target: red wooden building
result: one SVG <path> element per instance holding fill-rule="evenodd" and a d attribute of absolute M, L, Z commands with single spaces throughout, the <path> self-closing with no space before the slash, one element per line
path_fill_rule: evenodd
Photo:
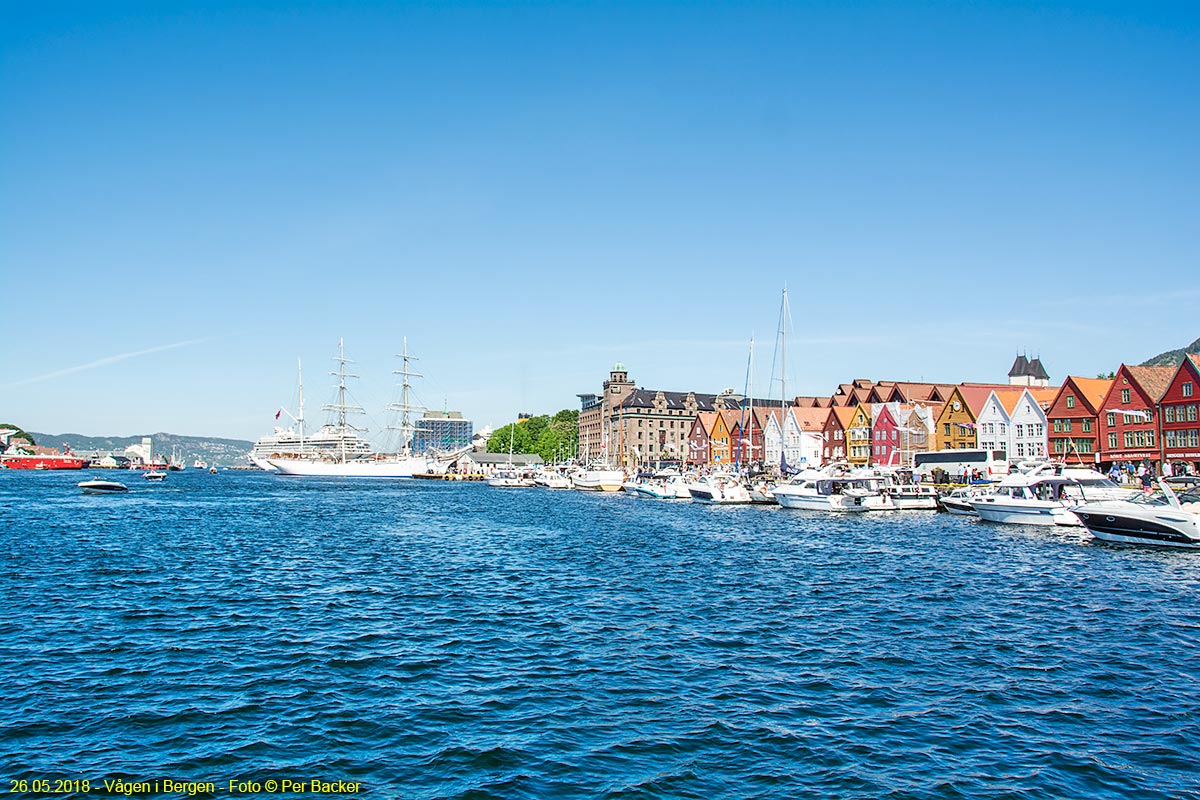
<path fill-rule="evenodd" d="M 1162 457 L 1158 439 L 1159 429 L 1158 406 L 1177 368 L 1168 366 L 1129 366 L 1122 364 L 1099 409 L 1101 462 L 1150 463 L 1157 469 Z"/>
<path fill-rule="evenodd" d="M 1200 354 L 1189 354 L 1176 370 L 1160 401 L 1160 451 L 1164 464 L 1169 463 L 1177 473 L 1183 465 L 1193 474 L 1200 474 Z"/>
<path fill-rule="evenodd" d="M 878 409 L 872 424 L 871 436 L 872 442 L 870 461 L 872 465 L 891 466 L 901 466 L 900 425 L 893 415 L 892 410 L 895 404 L 877 404 L 871 408 Z"/>
<path fill-rule="evenodd" d="M 1100 409 L 1113 383 L 1111 379 L 1069 376 L 1061 387 L 1047 412 L 1049 428 L 1048 439 L 1048 455 L 1054 460 L 1068 464 L 1083 465 L 1094 465 L 1100 451 Z"/>

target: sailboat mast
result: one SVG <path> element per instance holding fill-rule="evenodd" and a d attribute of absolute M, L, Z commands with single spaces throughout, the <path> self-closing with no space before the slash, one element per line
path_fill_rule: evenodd
<path fill-rule="evenodd" d="M 299 431 L 300 453 L 302 457 L 304 454 L 304 409 L 303 388 L 302 365 L 301 360 L 298 356 L 298 373 L 299 403 L 298 416 L 297 420 Z"/>
<path fill-rule="evenodd" d="M 410 362 L 419 358 L 409 355 L 407 348 L 407 337 L 404 336 L 402 353 L 397 355 L 402 361 L 402 369 L 392 372 L 402 376 L 401 391 L 401 403 L 388 406 L 391 411 L 401 411 L 401 420 L 398 428 L 401 432 L 401 441 L 400 452 L 405 455 L 411 455 L 411 445 L 414 438 L 415 426 L 409 417 L 414 407 L 410 402 L 411 377 L 424 377 L 410 369 Z"/>
<path fill-rule="evenodd" d="M 338 377 L 338 403 L 324 406 L 324 410 L 337 412 L 337 427 L 339 435 L 339 452 L 341 463 L 347 462 L 346 442 L 348 430 L 361 430 L 348 425 L 346 421 L 347 412 L 364 413 L 362 409 L 356 406 L 346 405 L 346 378 L 358 377 L 345 371 L 346 363 L 354 363 L 344 357 L 344 341 L 339 338 L 339 354 L 335 359 L 339 364 L 338 372 L 330 373 Z"/>
<path fill-rule="evenodd" d="M 786 369 L 786 339 L 787 313 L 787 289 L 785 284 L 782 295 L 780 318 L 781 370 L 781 391 L 780 442 L 781 446 L 780 467 L 782 474 L 786 461 L 786 418 L 787 414 Z"/>

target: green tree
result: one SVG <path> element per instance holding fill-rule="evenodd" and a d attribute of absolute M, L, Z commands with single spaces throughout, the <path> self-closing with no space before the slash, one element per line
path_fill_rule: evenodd
<path fill-rule="evenodd" d="M 548 463 L 556 461 L 560 457 L 563 444 L 563 441 L 558 432 L 552 426 L 544 429 L 534 445 L 533 451 L 541 456 L 542 460 Z"/>
<path fill-rule="evenodd" d="M 513 453 L 528 453 L 532 451 L 533 441 L 523 425 L 511 423 L 496 430 L 489 439 L 487 449 L 488 453 L 509 453 L 511 440 Z"/>
<path fill-rule="evenodd" d="M 539 415 L 526 419 L 522 424 L 525 429 L 528 433 L 532 442 L 536 442 L 542 433 L 550 423 L 550 417 L 547 415 Z"/>
<path fill-rule="evenodd" d="M 577 428 L 579 415 L 579 410 L 563 409 L 556 413 L 552 418 L 552 422 L 557 423 L 566 423 Z"/>

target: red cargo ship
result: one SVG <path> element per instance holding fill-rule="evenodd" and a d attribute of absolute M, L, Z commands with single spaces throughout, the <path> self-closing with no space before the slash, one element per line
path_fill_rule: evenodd
<path fill-rule="evenodd" d="M 0 464 L 9 469 L 30 470 L 79 470 L 90 464 L 86 459 L 72 455 L 25 455 L 6 455 L 0 458 Z"/>

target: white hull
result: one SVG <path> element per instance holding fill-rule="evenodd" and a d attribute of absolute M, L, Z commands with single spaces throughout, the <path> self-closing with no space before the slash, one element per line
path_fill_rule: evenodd
<path fill-rule="evenodd" d="M 870 506 L 862 501 L 864 499 L 840 495 L 827 496 L 823 495 L 806 495 L 794 494 L 777 488 L 774 492 L 774 496 L 781 507 L 795 509 L 825 512 L 850 513 L 865 512 L 870 511 Z"/>
<path fill-rule="evenodd" d="M 385 478 L 411 478 L 415 474 L 442 474 L 445 470 L 445 465 L 423 458 L 400 458 L 396 459 L 365 459 L 342 462 L 324 461 L 315 461 L 303 459 L 273 459 L 268 462 L 281 474 L 289 476 L 322 477 Z"/>
<path fill-rule="evenodd" d="M 579 490 L 586 491 L 615 492 L 620 491 L 625 480 L 624 473 L 618 470 L 589 470 L 573 476 L 574 487 Z"/>
<path fill-rule="evenodd" d="M 272 472 L 278 471 L 266 458 L 251 453 L 249 457 L 250 461 L 261 470 Z"/>
<path fill-rule="evenodd" d="M 971 505 L 981 519 L 990 522 L 1005 524 L 1080 526 L 1079 520 L 1065 506 L 1045 501 L 1031 501 L 1023 503 L 998 502 L 989 497 L 973 500 Z"/>

